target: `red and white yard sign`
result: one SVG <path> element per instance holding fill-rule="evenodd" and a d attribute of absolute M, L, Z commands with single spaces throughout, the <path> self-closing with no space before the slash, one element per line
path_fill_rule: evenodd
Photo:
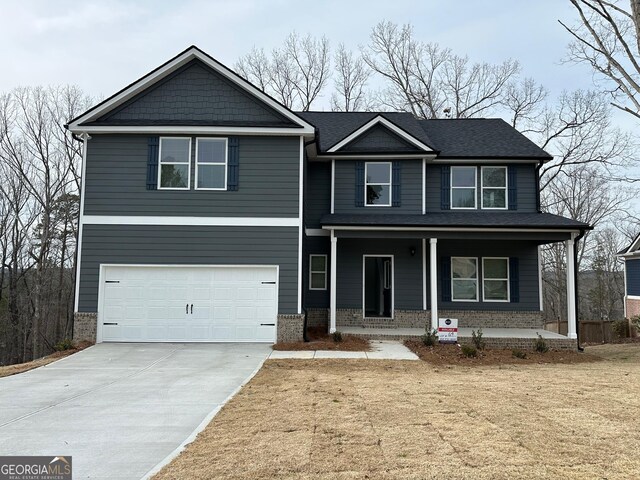
<path fill-rule="evenodd" d="M 438 338 L 440 343 L 457 343 L 458 335 L 458 319 L 443 318 L 439 318 L 438 331 Z"/>

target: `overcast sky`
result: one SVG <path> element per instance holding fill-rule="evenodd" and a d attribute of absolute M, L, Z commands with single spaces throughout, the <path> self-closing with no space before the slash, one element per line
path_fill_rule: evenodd
<path fill-rule="evenodd" d="M 110 1 L 57 1 L 3 0 L 0 6 L 0 92 L 22 85 L 76 84 L 93 97 L 106 97 L 135 80 L 192 44 L 198 46 L 220 61 L 232 67 L 236 59 L 256 46 L 268 49 L 281 44 L 286 35 L 294 29 L 302 34 L 326 35 L 334 46 L 341 42 L 354 49 L 367 42 L 371 27 L 382 20 L 413 24 L 417 37 L 425 41 L 436 42 L 476 61 L 499 62 L 510 57 L 521 61 L 524 75 L 533 77 L 557 96 L 563 89 L 592 88 L 592 73 L 587 67 L 560 64 L 569 38 L 557 19 L 572 22 L 575 17 L 567 0 L 502 0 L 336 1 L 268 0 Z M 328 108 L 328 97 L 313 105 L 317 109 Z M 625 116 L 620 125 L 629 126 L 630 122 Z"/>

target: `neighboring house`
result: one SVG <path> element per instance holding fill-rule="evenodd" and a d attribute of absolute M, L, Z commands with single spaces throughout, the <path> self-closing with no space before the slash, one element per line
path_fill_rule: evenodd
<path fill-rule="evenodd" d="M 309 325 L 325 325 L 332 331 L 350 326 L 436 327 L 438 316 L 458 317 L 462 327 L 543 328 L 539 245 L 565 241 L 568 253 L 568 298 L 575 298 L 573 242 L 590 226 L 540 211 L 538 168 L 552 157 L 500 119 L 418 120 L 408 113 L 292 112 L 196 47 L 190 48 L 69 123 L 68 128 L 84 142 L 75 337 L 103 341 L 274 341 L 302 339 L 305 316 Z M 575 302 L 568 302 L 569 338 L 576 338 Z"/>
<path fill-rule="evenodd" d="M 625 318 L 632 318 L 640 315 L 640 233 L 631 243 L 629 246 L 618 253 L 618 257 L 624 261 L 624 278 L 625 282 L 624 311 Z"/>

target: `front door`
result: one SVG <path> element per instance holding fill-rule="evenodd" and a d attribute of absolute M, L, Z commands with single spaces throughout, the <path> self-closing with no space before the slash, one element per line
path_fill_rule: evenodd
<path fill-rule="evenodd" d="M 376 317 L 393 318 L 393 256 L 381 256 L 365 255 L 363 268 L 364 300 L 364 317 Z"/>

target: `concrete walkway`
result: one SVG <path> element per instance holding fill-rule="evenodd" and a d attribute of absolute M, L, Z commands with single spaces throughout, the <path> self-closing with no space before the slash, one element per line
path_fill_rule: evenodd
<path fill-rule="evenodd" d="M 374 341 L 370 342 L 372 350 L 368 352 L 321 350 L 297 351 L 278 351 L 274 350 L 269 357 L 271 359 L 366 359 L 389 360 L 419 360 L 419 357 L 416 355 L 399 341 Z"/>
<path fill-rule="evenodd" d="M 139 479 L 178 448 L 199 427 L 206 421 L 254 374 L 271 352 L 269 344 L 100 344 L 46 366 L 17 375 L 0 379 L 0 455 L 46 455 L 73 456 L 73 479 Z"/>

